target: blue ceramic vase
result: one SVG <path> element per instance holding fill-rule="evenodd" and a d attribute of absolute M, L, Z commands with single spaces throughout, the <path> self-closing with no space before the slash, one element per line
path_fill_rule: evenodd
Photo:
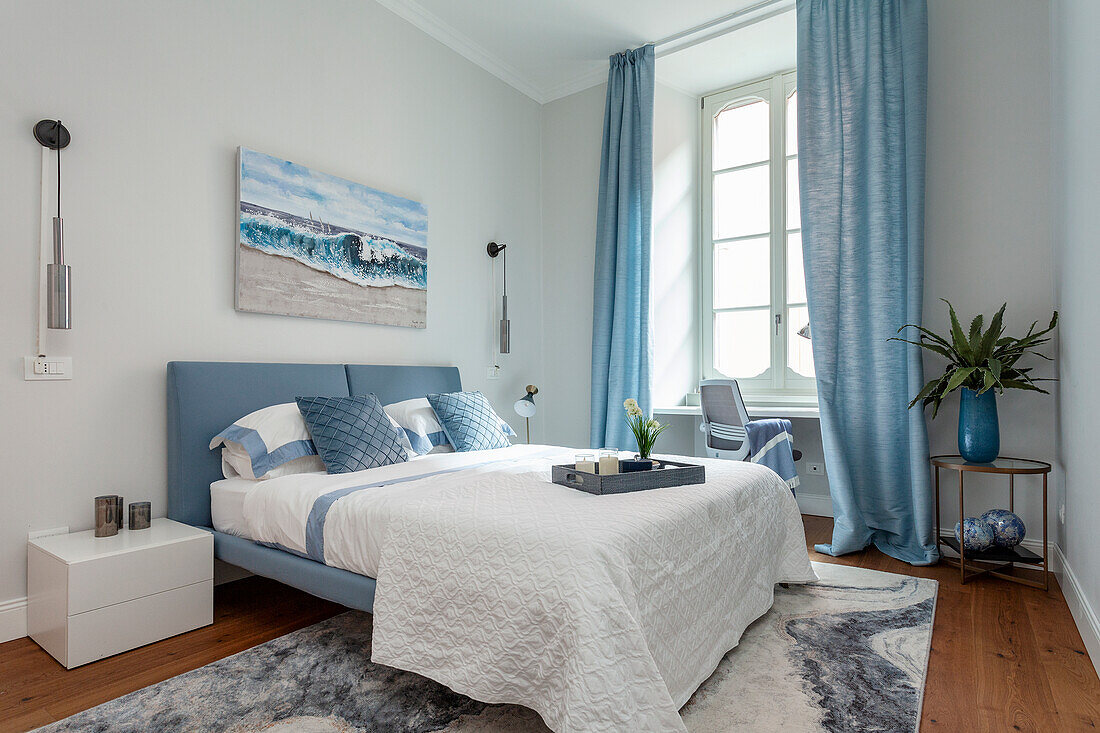
<path fill-rule="evenodd" d="M 958 432 L 958 444 L 960 455 L 971 463 L 990 463 L 998 456 L 1000 445 L 995 391 L 991 389 L 980 394 L 968 388 L 963 388 L 961 393 Z"/>

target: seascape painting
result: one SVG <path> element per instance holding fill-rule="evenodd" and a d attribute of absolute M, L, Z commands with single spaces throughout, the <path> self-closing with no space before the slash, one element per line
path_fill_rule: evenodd
<path fill-rule="evenodd" d="M 237 253 L 236 309 L 244 311 L 421 328 L 426 328 L 427 284 L 427 211 L 422 204 L 241 147 L 239 151 L 239 238 Z"/>

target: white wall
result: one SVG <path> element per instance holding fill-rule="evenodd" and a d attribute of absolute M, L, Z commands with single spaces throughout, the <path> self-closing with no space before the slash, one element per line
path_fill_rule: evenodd
<path fill-rule="evenodd" d="M 543 370 L 543 414 L 546 431 L 544 442 L 560 445 L 588 446 L 590 433 L 591 355 L 594 253 L 602 126 L 606 85 L 600 85 L 542 106 L 542 264 L 544 361 Z"/>
<path fill-rule="evenodd" d="M 1100 396 L 1095 383 L 1096 366 L 1100 361 L 1100 346 L 1097 339 L 1097 284 L 1100 280 L 1100 267 L 1095 222 L 1100 193 L 1100 148 L 1096 135 L 1096 120 L 1100 118 L 1100 48 L 1096 41 L 1096 28 L 1100 27 L 1100 5 L 1091 0 L 1055 0 L 1053 7 L 1053 70 L 1055 97 L 1053 135 L 1055 143 L 1054 223 L 1059 308 L 1063 317 L 1059 359 L 1060 382 L 1058 419 L 1059 459 L 1065 472 L 1066 523 L 1060 545 L 1066 558 L 1067 572 L 1063 588 L 1095 663 L 1100 660 L 1100 641 L 1094 609 L 1100 609 L 1100 534 L 1095 530 L 1100 522 L 1100 504 L 1096 499 L 1095 466 L 1091 460 L 1095 446 L 1097 417 L 1100 413 Z"/>
<path fill-rule="evenodd" d="M 24 545 L 28 529 L 92 526 L 92 497 L 106 492 L 152 501 L 156 515 L 165 513 L 165 363 L 172 359 L 458 364 L 467 386 L 483 389 L 507 417 L 527 382 L 542 384 L 539 197 L 539 105 L 370 1 L 353 0 L 308 4 L 291 1 L 54 3 L 47 12 L 39 5 L 3 0 L 0 39 L 5 61 L 0 110 L 0 200 L 3 206 L 5 267 L 0 271 L 0 340 L 6 351 L 0 366 L 0 434 L 5 470 L 0 492 L 0 603 L 26 595 Z M 235 149 L 240 144 L 424 202 L 429 210 L 429 328 L 417 330 L 234 312 Z M 45 345 L 50 353 L 73 356 L 76 377 L 72 382 L 32 383 L 22 380 L 22 356 L 33 353 L 42 149 L 30 134 L 35 120 L 58 115 L 72 131 L 73 143 L 63 154 L 64 202 L 68 255 L 74 278 L 74 327 L 71 333 L 49 332 Z M 491 238 L 508 243 L 511 290 L 512 350 L 499 381 L 485 381 L 495 330 L 490 262 L 483 249 Z M 542 429 L 540 416 L 531 428 L 537 440 Z M 589 273 L 577 291 L 591 291 Z"/>
<path fill-rule="evenodd" d="M 929 66 L 927 142 L 925 290 L 924 325 L 943 334 L 948 328 L 947 306 L 938 299 L 950 299 L 963 319 L 984 311 L 988 319 L 1007 300 L 1006 323 L 1010 335 L 1022 335 L 1035 319 L 1045 326 L 1054 310 L 1050 199 L 1050 24 L 1048 3 L 1031 0 L 931 0 L 929 7 Z M 998 397 L 1002 455 L 1055 460 L 1055 397 L 1012 390 Z M 1005 478 L 967 477 L 966 515 L 971 516 L 1007 502 Z M 957 453 L 958 396 L 951 395 L 929 428 L 932 453 Z M 1028 538 L 1041 539 L 1042 510 L 1038 479 L 1018 480 L 1017 510 L 1028 527 Z M 945 491 L 940 516 L 945 528 L 952 528 L 958 517 L 957 491 Z M 925 356 L 926 377 L 941 373 L 945 364 L 939 357 Z M 1029 361 L 1042 376 L 1056 377 L 1056 367 L 1035 357 Z"/>
<path fill-rule="evenodd" d="M 588 446 L 590 431 L 592 292 L 597 201 L 606 85 L 602 84 L 543 106 L 542 189 L 544 323 L 547 395 L 546 426 L 549 443 Z M 698 345 L 697 320 L 698 100 L 660 83 L 655 88 L 653 238 L 654 404 L 677 404 L 696 382 Z M 661 451 L 693 453 L 694 447 L 689 429 L 680 434 L 670 430 L 661 441 Z"/>
<path fill-rule="evenodd" d="M 654 337 L 652 398 L 654 407 L 680 404 L 685 394 L 698 388 L 700 335 L 697 327 L 699 304 L 698 214 L 699 210 L 699 149 L 700 123 L 698 99 L 658 83 L 655 90 L 654 135 L 654 173 L 652 269 L 652 313 Z M 674 424 L 662 436 L 658 448 L 662 452 L 684 455 L 695 455 L 697 419 L 688 417 L 668 418 Z"/>

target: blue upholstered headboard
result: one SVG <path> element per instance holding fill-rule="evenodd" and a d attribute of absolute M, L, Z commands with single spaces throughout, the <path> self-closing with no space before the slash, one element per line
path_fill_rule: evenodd
<path fill-rule="evenodd" d="M 431 392 L 453 392 L 462 389 L 457 367 L 211 362 L 169 362 L 167 369 L 168 488 L 168 517 L 197 526 L 211 526 L 209 485 L 222 477 L 219 451 L 208 450 L 212 437 L 243 415 L 266 406 L 293 401 L 298 396 L 343 396 L 373 393 L 385 404 L 422 396 Z"/>

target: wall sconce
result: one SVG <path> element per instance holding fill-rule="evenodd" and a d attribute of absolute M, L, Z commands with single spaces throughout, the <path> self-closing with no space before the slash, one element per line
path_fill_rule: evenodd
<path fill-rule="evenodd" d="M 503 290 L 499 339 L 499 354 L 510 354 L 510 322 L 508 318 L 507 287 L 506 252 L 507 245 L 490 242 L 486 248 L 488 255 L 494 259 L 503 252 Z"/>
<path fill-rule="evenodd" d="M 529 421 L 536 413 L 536 407 L 534 401 L 534 397 L 539 391 L 537 387 L 530 384 L 526 386 L 526 394 L 514 403 L 514 409 L 517 414 L 525 418 L 526 424 L 526 441 L 530 445 L 530 434 Z"/>
<path fill-rule="evenodd" d="M 47 326 L 51 329 L 71 329 L 71 267 L 64 263 L 63 221 L 61 215 L 61 150 L 70 144 L 71 136 L 60 120 L 42 119 L 34 126 L 34 137 L 42 145 L 57 152 L 57 214 L 53 219 L 53 263 L 47 265 Z"/>

